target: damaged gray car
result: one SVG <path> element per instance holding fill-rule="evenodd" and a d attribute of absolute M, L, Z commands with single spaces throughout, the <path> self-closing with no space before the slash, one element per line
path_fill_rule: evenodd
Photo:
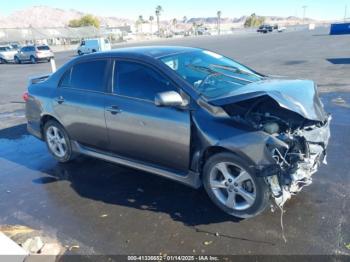
<path fill-rule="evenodd" d="M 70 61 L 53 74 L 31 79 L 25 99 L 29 132 L 47 143 L 48 150 L 59 162 L 68 162 L 80 154 L 127 166 L 152 173 L 198 188 L 203 185 L 211 200 L 226 213 L 241 218 L 253 217 L 263 211 L 272 199 L 280 208 L 293 195 L 312 182 L 312 176 L 326 157 L 326 149 L 330 135 L 330 115 L 325 112 L 314 82 L 306 80 L 291 80 L 266 76 L 217 53 L 196 48 L 157 46 L 126 48 L 79 57 Z"/>

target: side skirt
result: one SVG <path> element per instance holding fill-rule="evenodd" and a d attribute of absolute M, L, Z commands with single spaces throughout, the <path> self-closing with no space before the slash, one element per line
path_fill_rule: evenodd
<path fill-rule="evenodd" d="M 198 189 L 202 184 L 199 174 L 195 172 L 191 171 L 185 175 L 174 172 L 157 167 L 143 162 L 137 161 L 119 156 L 111 153 L 94 149 L 81 145 L 77 141 L 72 141 L 72 147 L 73 151 L 81 153 L 81 154 L 100 159 L 125 166 L 136 169 L 155 174 L 184 184 L 193 188 Z"/>

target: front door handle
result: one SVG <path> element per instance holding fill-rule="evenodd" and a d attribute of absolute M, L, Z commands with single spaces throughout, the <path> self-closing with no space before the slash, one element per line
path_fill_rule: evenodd
<path fill-rule="evenodd" d="M 55 100 L 58 104 L 62 104 L 64 102 L 64 98 L 61 96 L 57 97 Z"/>
<path fill-rule="evenodd" d="M 114 106 L 110 106 L 105 109 L 110 112 L 111 114 L 115 114 L 114 115 L 122 112 L 122 110 L 117 107 L 119 106 L 112 105 Z"/>

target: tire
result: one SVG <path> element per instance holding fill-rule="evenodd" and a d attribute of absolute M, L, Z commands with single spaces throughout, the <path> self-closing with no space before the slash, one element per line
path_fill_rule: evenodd
<path fill-rule="evenodd" d="M 79 56 L 83 55 L 82 51 L 78 50 L 78 54 Z"/>
<path fill-rule="evenodd" d="M 36 64 L 37 62 L 36 58 L 33 56 L 30 57 L 30 61 L 32 64 Z"/>
<path fill-rule="evenodd" d="M 16 64 L 21 64 L 21 60 L 16 56 L 14 58 Z"/>
<path fill-rule="evenodd" d="M 1 57 L 0 60 L 0 64 L 4 64 L 5 62 Z"/>
<path fill-rule="evenodd" d="M 63 163 L 69 162 L 75 158 L 75 156 L 72 150 L 71 141 L 68 135 L 63 126 L 56 121 L 50 119 L 44 126 L 44 136 L 48 149 L 55 159 L 60 162 Z"/>
<path fill-rule="evenodd" d="M 92 53 L 95 53 L 97 51 L 94 49 L 92 49 Z"/>
<path fill-rule="evenodd" d="M 248 218 L 253 217 L 261 213 L 268 206 L 270 197 L 270 192 L 264 178 L 256 177 L 253 170 L 247 162 L 236 155 L 231 153 L 218 153 L 208 159 L 205 164 L 203 170 L 203 181 L 204 187 L 211 200 L 222 210 L 228 214 L 240 218 Z"/>

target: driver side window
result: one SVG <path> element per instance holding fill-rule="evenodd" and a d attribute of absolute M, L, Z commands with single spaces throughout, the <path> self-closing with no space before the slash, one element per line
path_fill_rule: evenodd
<path fill-rule="evenodd" d="M 157 93 L 168 91 L 178 91 L 171 81 L 167 79 L 159 73 L 146 65 L 134 62 L 124 61 L 116 61 L 114 69 L 114 74 L 113 93 L 124 96 L 146 100 L 153 101 Z"/>

